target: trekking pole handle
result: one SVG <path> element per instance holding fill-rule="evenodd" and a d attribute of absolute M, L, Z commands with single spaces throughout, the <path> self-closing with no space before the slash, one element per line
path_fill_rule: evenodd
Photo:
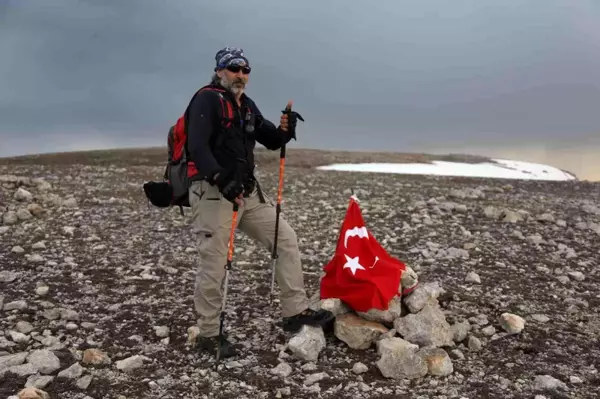
<path fill-rule="evenodd" d="M 280 159 L 284 159 L 286 155 L 286 146 L 287 145 L 283 144 L 280 150 Z M 286 114 L 287 112 L 288 116 L 291 112 L 291 103 L 288 103 L 282 113 Z M 290 127 L 288 123 L 288 125 L 288 130 Z"/>
<path fill-rule="evenodd" d="M 292 111 L 292 103 L 290 100 L 286 106 L 284 110 L 280 111 L 284 114 L 288 115 L 288 131 L 292 130 L 291 135 L 291 139 L 292 137 L 295 141 L 297 139 L 296 137 L 295 126 L 296 128 L 295 120 L 298 119 L 302 121 L 304 121 L 304 119 L 298 112 Z M 285 157 L 285 146 L 282 146 L 282 153 L 281 158 Z M 294 119 L 294 123 L 290 123 L 289 119 L 291 115 Z"/>

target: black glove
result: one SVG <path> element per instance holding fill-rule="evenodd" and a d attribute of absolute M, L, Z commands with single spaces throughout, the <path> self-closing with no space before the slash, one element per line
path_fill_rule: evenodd
<path fill-rule="evenodd" d="M 239 195 L 243 193 L 244 188 L 240 174 L 234 169 L 228 170 L 222 170 L 218 175 L 214 181 L 223 197 L 230 202 L 234 202 L 235 199 L 239 197 Z"/>
<path fill-rule="evenodd" d="M 296 130 L 297 120 L 299 119 L 304 122 L 304 120 L 302 116 L 297 112 L 296 111 L 292 111 L 286 108 L 286 109 L 282 110 L 281 112 L 288 115 L 288 132 L 290 135 L 290 140 L 292 137 L 295 141 L 296 139 Z"/>

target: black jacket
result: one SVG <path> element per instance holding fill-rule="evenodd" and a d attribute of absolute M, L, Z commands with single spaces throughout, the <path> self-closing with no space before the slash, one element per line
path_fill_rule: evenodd
<path fill-rule="evenodd" d="M 254 167 L 254 149 L 257 142 L 271 150 L 276 150 L 290 141 L 291 135 L 277 127 L 271 122 L 263 117 L 260 111 L 252 99 L 243 94 L 241 98 L 241 107 L 239 107 L 232 94 L 227 91 L 223 94 L 233 107 L 234 120 L 230 128 L 224 130 L 222 122 L 223 114 L 219 93 L 212 91 L 199 91 L 191 101 L 186 113 L 187 132 L 188 140 L 187 145 L 189 160 L 194 162 L 198 173 L 192 180 L 205 179 L 210 181 L 215 174 L 229 168 L 236 167 L 244 171 L 245 179 L 251 178 Z M 252 116 L 254 130 L 249 133 L 244 125 L 248 111 Z M 221 89 L 221 86 L 210 85 Z"/>

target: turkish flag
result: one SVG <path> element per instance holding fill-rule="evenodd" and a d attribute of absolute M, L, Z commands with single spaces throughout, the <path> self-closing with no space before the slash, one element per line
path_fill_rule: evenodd
<path fill-rule="evenodd" d="M 346 215 L 341 228 L 334 257 L 324 268 L 325 274 L 321 281 L 321 299 L 338 298 L 351 307 L 355 311 L 365 312 L 372 308 L 386 310 L 392 298 L 398 294 L 402 273 L 405 269 L 405 264 L 399 260 L 390 256 L 366 228 L 360 209 L 354 195 L 350 200 Z"/>

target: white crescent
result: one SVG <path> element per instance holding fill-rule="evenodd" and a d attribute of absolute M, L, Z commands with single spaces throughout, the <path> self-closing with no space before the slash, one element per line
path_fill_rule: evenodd
<path fill-rule="evenodd" d="M 345 237 L 344 242 L 345 248 L 347 248 L 347 244 L 348 238 L 357 236 L 360 238 L 364 238 L 369 239 L 368 232 L 365 226 L 362 227 L 355 227 L 351 229 L 347 229 L 345 232 Z"/>

